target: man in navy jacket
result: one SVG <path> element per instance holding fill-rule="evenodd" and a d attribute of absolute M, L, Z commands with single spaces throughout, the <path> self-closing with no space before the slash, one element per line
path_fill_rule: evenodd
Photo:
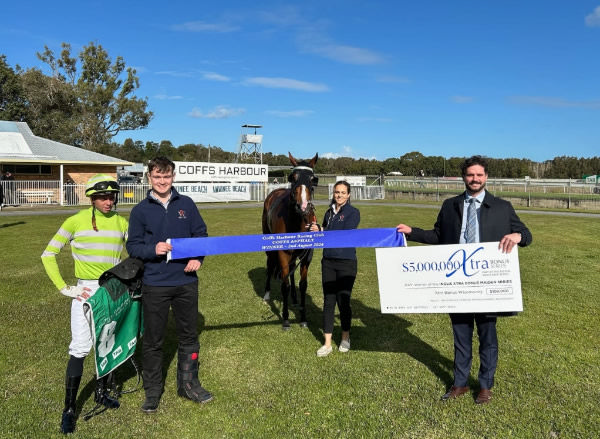
<path fill-rule="evenodd" d="M 198 361 L 199 345 L 197 328 L 198 314 L 198 282 L 196 271 L 202 266 L 203 258 L 192 258 L 167 261 L 166 255 L 173 248 L 166 240 L 172 238 L 207 237 L 207 228 L 195 204 L 189 197 L 181 195 L 172 187 L 175 168 L 174 162 L 165 157 L 156 157 L 148 163 L 148 175 L 152 189 L 148 191 L 147 197 L 132 209 L 129 224 L 129 235 L 126 247 L 130 256 L 142 259 L 145 265 L 142 292 L 144 329 L 143 344 L 143 377 L 146 400 L 140 409 L 148 414 L 157 410 L 164 386 L 162 372 L 162 350 L 167 324 L 169 309 L 173 309 L 178 340 L 178 359 L 177 380 L 178 394 L 199 403 L 211 401 L 213 396 L 201 386 L 198 380 Z"/>
<path fill-rule="evenodd" d="M 532 236 L 529 230 L 520 220 L 510 203 L 494 196 L 484 189 L 488 176 L 488 163 L 482 156 L 474 156 L 465 160 L 462 166 L 462 177 L 466 187 L 465 193 L 444 201 L 433 229 L 426 230 L 401 224 L 397 225 L 397 231 L 404 233 L 409 241 L 431 244 L 454 244 L 470 242 L 492 242 L 499 241 L 499 248 L 506 253 L 510 252 L 515 245 L 526 246 L 532 242 Z M 491 389 L 494 384 L 494 376 L 498 359 L 498 345 L 496 327 L 497 314 L 465 313 L 450 314 L 454 336 L 454 382 L 448 392 L 442 396 L 442 400 L 453 399 L 469 392 L 468 381 L 471 366 L 472 352 L 472 339 L 474 323 L 477 327 L 480 345 L 479 351 L 480 359 L 480 367 L 478 377 L 480 389 L 475 403 L 481 404 L 489 402 L 492 396 Z M 468 241 L 466 236 L 467 226 L 467 207 L 473 201 L 477 210 L 477 224 L 474 241 Z"/>

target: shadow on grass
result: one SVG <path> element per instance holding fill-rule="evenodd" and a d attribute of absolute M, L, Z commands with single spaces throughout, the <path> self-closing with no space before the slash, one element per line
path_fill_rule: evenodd
<path fill-rule="evenodd" d="M 263 300 L 266 275 L 266 267 L 254 268 L 248 272 L 248 276 L 252 283 L 257 297 L 266 308 L 261 321 L 225 324 L 206 326 L 203 330 L 237 329 L 268 325 L 282 325 L 282 321 L 281 310 L 282 306 L 281 289 L 281 284 L 279 280 L 273 279 L 271 283 L 271 298 L 267 303 Z M 319 328 L 321 324 L 321 309 L 315 305 L 309 293 L 311 290 L 320 292 L 320 282 L 317 287 L 309 281 L 305 302 L 307 322 L 311 332 L 317 340 L 322 340 L 322 333 Z M 299 305 L 293 305 L 290 298 L 289 305 L 291 328 L 297 328 L 300 322 L 300 314 Z M 297 294 L 299 299 L 299 290 L 297 287 Z"/>
<path fill-rule="evenodd" d="M 138 383 L 138 373 L 130 360 L 128 360 L 118 367 L 113 373 L 115 376 L 115 383 L 120 391 L 126 393 L 143 390 L 143 383 L 140 375 Z M 83 421 L 83 415 L 90 411 L 96 404 L 94 401 L 94 392 L 96 388 L 96 379 L 94 374 L 94 378 L 89 381 L 80 391 L 77 398 L 77 402 L 79 421 Z M 139 372 L 141 375 L 141 349 L 137 349 L 133 356 L 135 362 L 138 367 Z M 91 419 L 96 416 L 111 412 L 111 410 L 103 410 L 96 413 Z M 135 383 L 123 388 L 124 383 L 133 379 Z M 89 355 L 93 357 L 94 353 L 93 350 Z M 94 367 L 92 362 L 92 367 Z"/>
<path fill-rule="evenodd" d="M 137 379 L 138 373 L 142 374 L 143 366 L 142 358 L 143 340 L 143 336 L 138 342 L 136 350 L 133 356 L 135 362 L 138 367 L 137 371 L 131 361 L 127 361 L 120 366 L 114 371 L 116 384 L 123 392 L 130 393 L 134 391 L 141 391 L 140 401 L 144 399 L 143 390 L 143 381 L 140 376 L 139 384 Z M 162 367 L 163 383 L 167 383 L 168 370 L 172 362 L 176 360 L 178 345 L 175 320 L 172 309 L 169 314 L 163 345 L 163 360 Z M 92 407 L 83 407 L 89 399 L 94 405 L 93 397 L 96 386 L 96 380 L 94 376 L 80 391 L 77 400 L 77 406 L 80 410 L 79 415 L 82 421 L 81 414 L 89 411 Z M 199 311 L 197 328 L 199 335 L 205 326 L 205 319 Z M 135 383 L 121 389 L 122 385 L 133 379 Z M 106 410 L 109 414 L 112 410 Z M 94 355 L 93 352 L 89 355 Z"/>
<path fill-rule="evenodd" d="M 379 309 L 371 308 L 356 300 L 352 300 L 353 319 L 360 319 L 365 326 L 351 328 L 352 350 L 405 353 L 427 367 L 435 376 L 448 385 L 452 384 L 453 361 L 443 356 L 439 351 L 410 332 L 409 327 L 413 324 L 398 315 L 382 314 Z M 310 331 L 317 341 L 322 342 L 323 338 L 322 329 L 322 310 L 314 304 L 310 295 L 307 294 L 306 300 L 307 316 Z M 266 277 L 266 268 L 260 267 L 249 271 L 248 275 L 253 284 L 256 295 L 261 301 L 264 294 L 264 288 Z M 281 300 L 280 287 L 280 281 L 272 282 L 271 300 L 269 304 L 273 316 L 277 318 L 277 323 L 281 322 L 280 308 L 277 307 L 277 299 Z M 340 340 L 340 327 L 336 325 L 333 336 L 334 340 Z M 315 287 L 321 290 L 321 284 L 313 282 L 309 286 L 309 290 L 316 291 Z M 297 308 L 291 307 L 291 312 L 296 312 L 298 317 Z"/>
<path fill-rule="evenodd" d="M 360 319 L 365 326 L 356 326 L 351 329 L 352 350 L 405 353 L 425 366 L 442 381 L 448 385 L 452 384 L 453 361 L 442 355 L 439 351 L 410 332 L 409 327 L 413 324 L 400 316 L 389 314 L 382 314 L 379 309 L 371 308 L 356 300 L 352 300 L 353 320 Z M 336 334 L 334 329 L 334 339 Z"/>
<path fill-rule="evenodd" d="M 353 320 L 359 319 L 365 326 L 354 326 L 351 330 L 352 350 L 361 351 L 393 352 L 404 353 L 423 364 L 437 377 L 448 386 L 452 384 L 453 361 L 445 357 L 436 349 L 409 331 L 412 323 L 405 319 L 396 315 L 388 314 L 382 314 L 379 309 L 371 308 L 359 301 L 352 299 Z M 277 279 L 272 281 L 271 300 L 267 303 L 269 307 L 263 320 L 257 322 L 235 323 L 207 327 L 203 330 L 243 328 L 264 325 L 281 325 L 281 302 L 280 283 Z M 322 327 L 322 310 L 313 301 L 311 297 L 307 292 L 306 301 L 307 319 L 310 331 L 316 340 L 321 344 L 323 339 Z M 256 295 L 259 300 L 263 300 L 266 271 L 266 267 L 258 267 L 249 271 L 248 276 L 252 283 Z M 297 306 L 290 306 L 290 320 L 299 323 L 299 311 Z M 321 294 L 321 284 L 314 281 L 309 283 L 309 291 L 317 291 Z M 333 340 L 339 340 L 340 336 L 339 322 L 334 329 Z"/>
<path fill-rule="evenodd" d="M 22 221 L 18 221 L 20 222 L 11 223 L 7 223 L 0 225 L 0 228 L 5 228 L 20 225 L 26 224 L 26 222 Z"/>
<path fill-rule="evenodd" d="M 315 305 L 309 291 L 321 291 L 321 284 L 314 281 L 310 282 L 310 276 L 305 300 L 306 316 L 308 327 L 315 339 L 322 341 L 322 331 L 320 330 L 322 310 Z M 270 307 L 270 312 L 265 315 L 265 320 L 272 320 L 269 324 L 276 323 L 282 325 L 282 320 L 281 311 L 282 307 L 281 286 L 281 280 L 273 278 L 271 282 L 271 299 L 266 304 Z M 263 301 L 264 291 L 267 273 L 266 267 L 260 267 L 252 269 L 248 272 L 248 276 L 252 283 L 255 293 L 260 300 Z M 301 315 L 300 313 L 299 304 L 293 304 L 290 296 L 289 301 L 290 321 L 292 324 L 299 324 Z M 298 285 L 296 285 L 297 297 L 300 301 L 300 294 Z M 296 271 L 297 277 L 299 277 L 299 270 Z"/>

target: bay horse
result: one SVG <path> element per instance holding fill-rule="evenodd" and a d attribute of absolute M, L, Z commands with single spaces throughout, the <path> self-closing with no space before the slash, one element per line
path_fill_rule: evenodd
<path fill-rule="evenodd" d="M 316 222 L 315 209 L 312 202 L 313 188 L 318 183 L 318 179 L 314 174 L 314 167 L 318 158 L 318 153 L 309 161 L 298 161 L 288 152 L 289 158 L 293 168 L 288 180 L 291 184 L 291 189 L 281 188 L 273 191 L 265 198 L 262 219 L 263 234 L 306 232 L 312 222 Z M 290 329 L 288 306 L 288 293 L 291 293 L 292 303 L 297 304 L 296 290 L 294 276 L 298 260 L 300 265 L 300 279 L 299 283 L 300 297 L 300 326 L 307 327 L 305 303 L 307 284 L 308 269 L 312 259 L 313 249 L 303 249 L 301 250 L 283 250 L 267 251 L 267 273 L 264 300 L 269 301 L 270 295 L 271 276 L 279 274 L 281 279 L 281 292 L 283 304 L 282 317 L 282 326 L 284 330 Z"/>

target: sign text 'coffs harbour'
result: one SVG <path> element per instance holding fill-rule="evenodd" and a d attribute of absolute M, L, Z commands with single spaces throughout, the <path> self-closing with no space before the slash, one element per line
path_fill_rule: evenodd
<path fill-rule="evenodd" d="M 224 181 L 264 182 L 268 181 L 268 166 L 255 164 L 220 163 L 200 162 L 175 162 L 175 182 L 201 182 Z"/>

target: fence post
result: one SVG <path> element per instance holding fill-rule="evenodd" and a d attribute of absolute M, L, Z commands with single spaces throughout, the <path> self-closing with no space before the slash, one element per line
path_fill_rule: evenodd
<path fill-rule="evenodd" d="M 567 209 L 570 209 L 571 205 L 571 180 L 569 177 L 568 186 L 568 194 L 567 205 Z"/>

